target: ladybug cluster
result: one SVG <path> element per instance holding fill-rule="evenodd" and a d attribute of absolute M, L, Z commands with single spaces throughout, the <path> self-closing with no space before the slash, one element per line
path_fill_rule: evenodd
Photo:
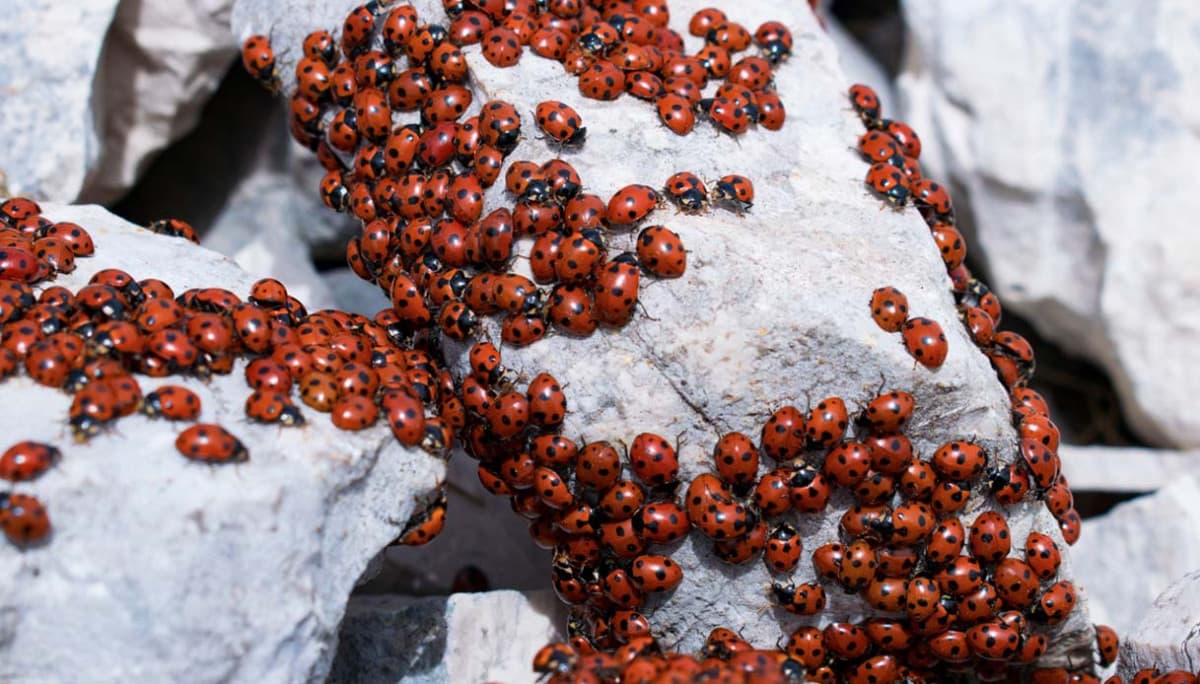
<path fill-rule="evenodd" d="M 855 84 L 849 92 L 852 105 L 868 129 L 859 139 L 858 149 L 873 166 L 872 173 L 885 166 L 889 177 L 899 172 L 899 184 L 885 188 L 873 186 L 900 208 L 911 195 L 926 221 L 946 267 L 962 321 L 975 345 L 986 355 L 1010 395 L 1014 423 L 1021 439 L 1023 466 L 1018 463 L 992 475 L 998 501 L 1009 505 L 1033 488 L 1059 522 L 1065 540 L 1072 544 L 1078 539 L 1081 524 L 1067 480 L 1060 471 L 1058 454 L 1059 430 L 1050 419 L 1047 404 L 1040 394 L 1027 386 L 1036 368 L 1032 345 L 1018 333 L 998 330 L 1002 312 L 1000 301 L 985 283 L 973 277 L 965 263 L 967 248 L 962 234 L 957 230 L 950 197 L 944 186 L 923 177 L 918 160 L 921 146 L 917 134 L 904 122 L 881 118 L 881 104 L 876 94 L 867 85 Z M 882 330 L 901 333 L 906 350 L 920 363 L 935 369 L 945 358 L 948 348 L 944 331 L 935 320 L 910 315 L 907 297 L 895 287 L 885 286 L 875 289 L 869 302 L 872 318 Z"/>
<path fill-rule="evenodd" d="M 551 461 L 531 443 L 516 448 L 494 471 L 481 465 L 481 477 L 493 492 L 512 496 L 514 509 L 532 518 L 531 533 L 540 545 L 554 549 L 553 578 L 558 597 L 575 607 L 572 642 L 548 646 L 535 660 L 535 668 L 573 682 L 585 671 L 607 678 L 649 681 L 670 671 L 756 674 L 763 681 L 792 681 L 796 675 L 817 681 L 938 681 L 965 668 L 1003 678 L 1024 671 L 1048 649 L 1050 629 L 1066 620 L 1077 598 L 1071 582 L 1056 578 L 1061 556 L 1053 538 L 1034 531 L 1015 547 L 1002 508 L 1018 503 L 1025 492 L 998 491 L 994 472 L 1024 471 L 1024 464 L 992 466 L 983 447 L 968 441 L 949 441 L 922 459 L 902 431 L 912 418 L 916 400 L 906 391 L 888 391 L 868 400 L 853 417 L 841 397 L 827 397 L 806 413 L 790 405 L 778 409 L 764 425 L 758 443 L 745 433 L 725 433 L 713 448 L 712 471 L 695 476 L 677 498 L 679 465 L 676 448 L 660 435 L 637 434 L 624 454 L 607 441 L 578 445 L 557 435 Z M 778 607 L 798 616 L 819 616 L 825 610 L 827 589 L 859 595 L 867 608 L 893 616 L 795 629 L 780 652 L 740 655 L 749 645 L 723 650 L 710 641 L 701 660 L 667 658 L 650 634 L 650 620 L 639 612 L 650 592 L 670 591 L 683 580 L 682 569 L 656 547 L 674 544 L 693 530 L 710 540 L 715 557 L 731 565 L 761 560 L 775 579 L 769 591 Z M 841 540 L 816 547 L 808 555 L 799 529 L 806 516 L 823 516 L 838 489 L 849 491 L 856 503 L 840 517 Z M 992 507 L 965 523 L 960 517 L 971 497 L 993 495 Z M 807 554 L 817 581 L 796 583 L 791 578 Z"/>
<path fill-rule="evenodd" d="M 500 180 L 505 159 L 522 136 L 522 117 L 513 105 L 496 99 L 483 104 L 478 115 L 463 119 L 474 100 L 464 84 L 468 68 L 459 46 L 482 41 L 485 58 L 497 63 L 516 63 L 506 50 L 515 29 L 516 58 L 537 33 L 542 38 L 570 34 L 592 63 L 610 49 L 631 56 L 644 52 L 636 41 L 661 33 L 650 21 L 634 15 L 657 12 L 648 4 L 623 14 L 614 10 L 603 21 L 595 9 L 575 3 L 555 3 L 543 14 L 531 5 L 532 14 L 497 3 L 450 7 L 451 29 L 421 24 L 413 6 L 370 3 L 353 10 L 344 23 L 340 47 L 325 30 L 306 37 L 291 100 L 292 130 L 297 140 L 313 149 L 329 171 L 321 183 L 321 197 L 331 209 L 350 212 L 362 222 L 361 233 L 347 243 L 347 263 L 360 278 L 379 285 L 410 334 L 417 338 L 437 332 L 458 341 L 476 336 L 483 316 L 501 314 L 500 335 L 505 345 L 529 345 L 551 332 L 585 337 L 601 326 L 622 327 L 634 314 L 641 275 L 676 279 L 686 270 L 686 251 L 678 234 L 663 225 L 640 226 L 634 250 L 609 256 L 609 230 L 638 227 L 667 196 L 691 213 L 719 203 L 741 213 L 753 204 L 753 185 L 743 176 L 731 175 L 716 180 L 711 198 L 705 184 L 691 173 L 676 174 L 663 190 L 640 184 L 627 185 L 606 201 L 585 191 L 577 170 L 561 158 L 545 162 L 513 161 L 503 173 L 504 186 L 515 202 L 484 214 L 484 190 Z M 583 145 L 587 135 L 581 116 L 567 103 L 546 100 L 535 108 L 537 126 L 558 147 Z M 244 43 L 243 63 L 255 76 L 274 89 L 281 85 L 267 39 L 254 35 Z M 530 238 L 529 276 L 514 270 L 517 241 Z M 419 110 L 419 123 L 392 126 L 392 114 Z M 611 21 L 628 28 L 635 36 L 623 39 Z M 740 26 L 720 24 L 722 31 L 745 32 Z M 369 49 L 377 33 L 384 49 Z M 541 16 L 546 27 L 526 27 Z M 763 45 L 775 45 L 781 40 L 770 36 Z M 781 44 L 773 54 L 786 55 Z"/>
<path fill-rule="evenodd" d="M 5 200 L 0 206 L 0 281 L 31 283 L 52 279 L 56 274 L 74 272 L 77 257 L 90 257 L 94 252 L 94 243 L 89 233 L 79 225 L 67 222 L 53 222 L 43 216 L 39 205 L 31 199 L 17 197 Z"/>

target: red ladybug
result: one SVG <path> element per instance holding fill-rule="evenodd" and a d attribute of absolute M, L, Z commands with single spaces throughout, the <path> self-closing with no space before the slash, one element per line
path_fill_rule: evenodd
<path fill-rule="evenodd" d="M 657 191 L 646 185 L 635 184 L 626 186 L 613 195 L 608 202 L 606 210 L 606 217 L 609 223 L 618 225 L 635 223 L 647 217 L 658 205 L 660 201 L 660 197 Z"/>
<path fill-rule="evenodd" d="M 485 33 L 481 41 L 482 51 L 484 58 L 493 65 L 500 68 L 505 68 L 513 66 L 519 61 L 523 51 L 519 37 L 514 31 L 502 26 L 496 26 Z"/>
<path fill-rule="evenodd" d="M 582 117 L 571 107 L 560 101 L 546 101 L 538 104 L 535 111 L 535 115 L 538 127 L 550 137 L 563 145 L 572 146 L 582 144 L 586 135 L 587 128 L 582 125 Z"/>
<path fill-rule="evenodd" d="M 917 361 L 926 367 L 936 369 L 942 365 L 948 353 L 948 343 L 944 332 L 939 324 L 934 320 L 923 317 L 915 317 L 907 320 L 902 329 L 902 336 L 906 349 Z"/>
<path fill-rule="evenodd" d="M 52 445 L 31 441 L 22 441 L 8 448 L 0 457 L 0 478 L 14 482 L 19 482 L 33 479 L 39 476 L 47 470 L 61 458 L 61 451 Z"/>
<path fill-rule="evenodd" d="M 679 470 L 679 462 L 676 449 L 662 437 L 651 433 L 641 433 L 635 437 L 629 448 L 628 455 L 630 466 L 636 476 L 644 483 L 651 487 L 659 487 L 674 482 Z"/>
<path fill-rule="evenodd" d="M 637 254 L 639 263 L 646 272 L 659 278 L 679 278 L 686 272 L 687 253 L 678 234 L 663 226 L 650 226 L 640 231 L 637 242 Z"/>
<path fill-rule="evenodd" d="M 656 98 L 655 103 L 659 118 L 670 130 L 678 135 L 686 135 L 692 131 L 695 125 L 695 115 L 692 108 L 692 104 L 684 97 L 675 93 L 668 92 Z"/>
<path fill-rule="evenodd" d="M 242 63 L 247 72 L 256 80 L 273 92 L 277 92 L 280 86 L 278 71 L 275 55 L 269 40 L 265 35 L 253 35 L 246 39 L 241 49 Z"/>
<path fill-rule="evenodd" d="M 734 174 L 730 174 L 719 179 L 714 186 L 713 198 L 714 202 L 723 202 L 733 207 L 735 211 L 739 213 L 749 210 L 753 205 L 755 195 L 752 182 L 746 177 Z"/>
<path fill-rule="evenodd" d="M 781 522 L 771 529 L 764 552 L 764 560 L 769 570 L 781 573 L 790 573 L 795 568 L 799 561 L 803 550 L 803 544 L 799 533 L 793 526 L 786 522 Z"/>
<path fill-rule="evenodd" d="M 437 496 L 420 510 L 414 513 L 406 523 L 396 543 L 409 546 L 419 546 L 430 542 L 440 534 L 445 524 L 447 500 L 444 490 L 439 489 Z"/>
<path fill-rule="evenodd" d="M 853 107 L 868 128 L 876 128 L 879 124 L 881 112 L 881 104 L 878 96 L 872 88 L 861 83 L 850 86 L 849 93 Z"/>
<path fill-rule="evenodd" d="M 603 325 L 618 327 L 625 325 L 632 317 L 638 298 L 640 275 L 636 257 L 629 252 L 619 255 L 602 266 L 595 276 L 593 288 L 595 316 L 598 322 Z"/>
<path fill-rule="evenodd" d="M 908 316 L 908 303 L 907 298 L 900 290 L 890 286 L 884 286 L 873 291 L 870 305 L 872 317 L 880 328 L 888 332 L 900 332 Z"/>
<path fill-rule="evenodd" d="M 38 543 L 47 538 L 51 531 L 51 524 L 44 505 L 34 496 L 18 493 L 0 492 L 0 528 L 11 542 L 19 546 L 26 546 Z"/>
<path fill-rule="evenodd" d="M 176 447 L 179 452 L 188 458 L 213 464 L 246 462 L 249 458 L 249 452 L 239 440 L 219 425 L 201 423 L 190 426 L 177 436 Z"/>
<path fill-rule="evenodd" d="M 171 420 L 193 420 L 197 418 L 201 409 L 201 402 L 198 396 L 189 389 L 175 385 L 164 385 L 144 396 L 141 408 L 142 413 L 151 417 L 161 417 Z M 290 387 L 290 377 L 288 381 Z"/>
<path fill-rule="evenodd" d="M 683 572 L 679 565 L 666 556 L 656 555 L 642 555 L 635 558 L 632 562 L 630 576 L 635 586 L 640 590 L 646 592 L 661 592 L 670 591 L 679 585 L 683 578 Z"/>
<path fill-rule="evenodd" d="M 883 196 L 886 201 L 898 208 L 905 207 L 911 195 L 907 178 L 903 170 L 889 163 L 876 163 L 870 168 L 866 177 L 866 183 L 876 192 Z"/>

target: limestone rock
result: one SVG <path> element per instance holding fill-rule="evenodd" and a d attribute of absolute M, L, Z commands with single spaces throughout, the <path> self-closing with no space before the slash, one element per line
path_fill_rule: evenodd
<path fill-rule="evenodd" d="M 1200 567 L 1200 515 L 1194 505 L 1200 495 L 1200 480 L 1193 474 L 1177 474 L 1173 483 L 1154 494 L 1123 503 L 1102 516 L 1084 521 L 1080 539 L 1071 551 L 1080 583 L 1089 590 L 1094 622 L 1113 626 L 1121 634 L 1125 634 L 1147 615 L 1156 597 L 1178 578 Z"/>
<path fill-rule="evenodd" d="M 56 528 L 48 544 L 20 552 L 10 546 L 0 557 L 0 668 L 0 680 L 16 682 L 89 681 L 287 682 L 320 679 L 329 669 L 337 627 L 351 589 L 371 558 L 394 538 L 415 508 L 414 498 L 428 495 L 444 476 L 444 463 L 398 445 L 384 425 L 357 434 L 335 430 L 326 417 L 305 409 L 308 425 L 300 430 L 251 425 L 242 419 L 246 390 L 240 364 L 233 374 L 210 381 L 139 379 L 144 392 L 166 382 L 180 382 L 201 395 L 203 420 L 223 423 L 250 449 L 251 461 L 232 467 L 209 467 L 182 459 L 173 446 L 179 426 L 134 415 L 121 420 L 115 430 L 84 445 L 66 444 L 64 422 L 70 398 L 20 377 L 2 383 L 7 409 L 0 413 L 0 433 L 8 443 L 31 438 L 63 445 L 63 461 L 40 478 L 14 488 L 41 498 Z M 243 294 L 255 279 L 224 257 L 180 239 L 157 236 L 128 224 L 97 207 L 42 205 L 48 218 L 85 225 L 96 241 L 96 257 L 78 260 L 78 271 L 58 281 L 75 289 L 101 268 L 120 267 L 137 276 L 163 278 L 179 292 L 189 287 L 219 285 Z"/>
<path fill-rule="evenodd" d="M 0 31 L 0 82 L 5 83 L 5 94 L 0 100 L 0 132 L 5 142 L 0 151 L 0 175 L 6 176 L 7 188 L 2 194 L 27 194 L 44 199 L 75 200 L 88 170 L 95 165 L 102 141 L 90 118 L 90 86 L 96 74 L 104 36 L 116 10 L 118 0 L 89 0 L 67 4 L 50 0 L 35 0 L 10 4 Z"/>
<path fill-rule="evenodd" d="M 1059 449 L 1062 468 L 1074 492 L 1154 492 L 1169 485 L 1180 477 L 1194 471 L 1200 455 L 1198 451 L 1181 451 L 1128 447 L 1081 446 L 1062 444 Z"/>
<path fill-rule="evenodd" d="M 1200 380 L 1200 370 L 1180 340 L 1194 339 L 1200 326 L 1200 238 L 1191 226 L 1200 204 L 1190 170 L 1200 151 L 1200 109 L 1184 104 L 1200 101 L 1200 47 L 1184 37 L 1200 31 L 1200 11 L 1186 0 L 1158 0 L 1134 5 L 1118 1 L 940 3 L 910 0 L 903 3 L 910 38 L 904 70 L 898 82 L 905 118 L 924 136 L 922 163 L 934 177 L 951 183 L 967 223 L 974 227 L 972 245 L 1006 306 L 1028 318 L 1043 336 L 1101 365 L 1112 378 L 1131 426 L 1146 440 L 1165 446 L 1200 446 L 1200 419 L 1187 400 Z"/>
<path fill-rule="evenodd" d="M 552 591 L 533 592 L 497 591 L 492 592 L 421 598 L 389 595 L 360 595 L 351 599 L 340 633 L 337 652 L 327 682 L 333 684 L 356 682 L 439 684 L 446 682 L 532 682 L 531 655 L 547 641 L 564 638 L 559 629 L 566 617 Z"/>
<path fill-rule="evenodd" d="M 1180 670 L 1195 673 L 1200 669 L 1200 571 L 1190 573 L 1168 587 L 1155 601 L 1149 612 L 1122 641 L 1118 669 L 1126 681 L 1130 681 L 1134 673 L 1143 668 L 1157 668 L 1161 671 Z"/>

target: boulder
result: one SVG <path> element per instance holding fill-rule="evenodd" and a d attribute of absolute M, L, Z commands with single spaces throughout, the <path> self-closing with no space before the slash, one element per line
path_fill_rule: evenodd
<path fill-rule="evenodd" d="M 531 657 L 546 642 L 564 637 L 560 630 L 566 614 L 551 591 L 536 592 L 499 591 L 419 598 L 393 595 L 361 595 L 351 598 L 339 635 L 338 648 L 326 683 L 330 684 L 361 682 L 421 684 L 440 684 L 444 682 L 532 682 Z"/>
<path fill-rule="evenodd" d="M 1191 409 L 1191 393 L 1200 381 L 1200 369 L 1179 340 L 1192 339 L 1200 328 L 1200 240 L 1190 222 L 1200 209 L 1190 169 L 1200 152 L 1200 110 L 1187 104 L 1200 100 L 1200 55 L 1194 41 L 1181 38 L 1200 30 L 1200 10 L 1185 0 L 1155 0 L 1135 5 L 1118 1 L 932 3 L 912 0 L 902 3 L 909 34 L 906 62 L 898 82 L 902 103 L 885 103 L 923 134 L 922 163 L 930 174 L 952 185 L 963 222 L 973 227 L 973 252 L 1007 307 L 1028 318 L 1044 337 L 1102 366 L 1112 378 L 1129 422 L 1143 439 L 1162 446 L 1200 446 L 1200 414 Z"/>
<path fill-rule="evenodd" d="M 1152 493 L 1175 482 L 1179 477 L 1194 471 L 1200 451 L 1179 451 L 1135 447 L 1083 446 L 1063 444 L 1058 448 L 1063 470 L 1074 492 L 1101 492 Z"/>
<path fill-rule="evenodd" d="M 1155 600 L 1152 608 L 1131 632 L 1127 633 L 1121 644 L 1118 671 L 1126 681 L 1131 681 L 1137 671 L 1144 668 L 1156 668 L 1160 671 L 1183 670 L 1194 674 L 1200 671 L 1200 570 L 1188 574 L 1172 584 Z"/>
<path fill-rule="evenodd" d="M 114 430 L 83 445 L 68 443 L 64 428 L 70 397 L 20 377 L 2 383 L 7 409 L 0 413 L 0 432 L 6 444 L 29 438 L 62 445 L 63 461 L 40 478 L 13 488 L 37 496 L 47 507 L 55 532 L 46 544 L 22 551 L 10 546 L 0 556 L 0 661 L 0 679 L 13 682 L 90 681 L 292 682 L 322 679 L 328 670 L 347 597 L 370 560 L 397 535 L 418 504 L 445 476 L 445 464 L 422 451 L 401 448 L 383 424 L 357 434 L 336 430 L 326 417 L 306 409 L 307 427 L 293 429 L 249 424 L 242 406 L 247 392 L 240 363 L 232 374 L 201 380 L 138 378 L 144 392 L 167 382 L 184 384 L 202 397 L 202 420 L 226 425 L 250 450 L 249 463 L 214 468 L 183 459 L 173 445 L 181 426 L 136 415 L 122 419 Z M 57 281 L 77 289 L 99 268 L 122 268 L 138 277 L 159 277 L 177 289 L 219 285 L 244 295 L 255 279 L 227 258 L 183 240 L 154 235 L 93 206 L 42 205 L 48 218 L 85 225 L 96 242 L 96 257 L 79 260 L 77 271 Z"/>
<path fill-rule="evenodd" d="M 1088 589 L 1094 622 L 1111 625 L 1121 634 L 1126 634 L 1148 614 L 1156 597 L 1180 577 L 1200 567 L 1200 515 L 1194 505 L 1200 495 L 1200 480 L 1193 474 L 1174 475 L 1172 483 L 1155 493 L 1119 505 L 1104 515 L 1084 521 L 1080 538 L 1071 552 L 1080 583 Z"/>

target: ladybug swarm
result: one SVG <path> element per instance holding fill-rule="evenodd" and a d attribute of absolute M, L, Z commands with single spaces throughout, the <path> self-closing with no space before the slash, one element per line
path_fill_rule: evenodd
<path fill-rule="evenodd" d="M 347 262 L 358 276 L 381 287 L 392 305 L 370 318 L 334 310 L 310 313 L 277 280 L 260 280 L 244 298 L 218 287 L 175 292 L 165 282 L 104 269 L 76 292 L 47 282 L 95 250 L 86 229 L 44 219 L 35 201 L 13 197 L 0 206 L 0 378 L 19 373 L 73 396 L 68 423 L 75 440 L 103 439 L 116 421 L 135 412 L 180 425 L 176 445 L 182 457 L 208 464 L 247 463 L 251 455 L 232 432 L 207 422 L 198 395 L 170 381 L 143 393 L 145 379 L 204 378 L 241 368 L 247 384 L 246 419 L 303 430 L 316 411 L 347 431 L 385 422 L 397 440 L 447 458 L 455 445 L 476 461 L 480 484 L 527 520 L 533 542 L 553 552 L 550 573 L 559 599 L 572 606 L 568 642 L 547 644 L 533 657 L 533 669 L 553 682 L 820 682 L 952 681 L 967 673 L 988 681 L 1099 682 L 1091 670 L 1037 667 L 1077 600 L 1073 585 L 1057 576 L 1063 548 L 1039 531 L 1014 540 L 1005 512 L 1030 498 L 1044 502 L 1073 544 L 1081 524 L 1057 458 L 1058 433 L 1043 399 L 1026 385 L 1034 370 L 1032 348 L 1019 335 L 998 331 L 1000 302 L 963 264 L 965 248 L 946 189 L 921 175 L 919 137 L 904 122 L 882 119 L 879 98 L 865 85 L 851 87 L 851 103 L 867 128 L 857 146 L 870 165 L 866 184 L 897 210 L 918 207 L 945 262 L 965 326 L 1010 392 L 1020 447 L 1006 458 L 960 439 L 919 454 L 905 434 L 919 403 L 908 391 L 890 389 L 850 403 L 832 395 L 805 409 L 783 405 L 754 436 L 730 431 L 712 445 L 708 471 L 682 481 L 677 443 L 657 433 L 585 442 L 561 434 L 569 404 L 563 386 L 547 371 L 527 380 L 505 367 L 498 346 L 479 337 L 481 316 L 501 316 L 501 343 L 522 347 L 553 333 L 579 338 L 632 320 L 642 277 L 676 279 L 686 274 L 688 254 L 678 233 L 648 220 L 667 201 L 686 213 L 751 210 L 755 193 L 750 179 L 734 174 L 706 182 L 691 172 L 677 172 L 662 185 L 630 184 L 606 200 L 588 192 L 568 161 L 507 161 L 524 132 L 517 108 L 499 99 L 474 106 L 463 45 L 479 44 L 485 61 L 509 68 L 530 52 L 557 61 L 578 80 L 578 96 L 608 101 L 626 94 L 654 105 L 664 126 L 682 136 L 704 121 L 726 135 L 781 128 L 786 116 L 771 75 L 792 53 L 791 33 L 779 22 L 765 22 L 753 33 L 713 7 L 694 14 L 686 27 L 704 46 L 689 55 L 663 0 L 445 0 L 448 25 L 422 23 L 413 6 L 379 0 L 354 8 L 338 31 L 316 30 L 304 39 L 290 100 L 292 136 L 315 153 L 328 171 L 318 190 L 327 207 L 356 216 L 362 230 L 347 243 Z M 691 534 L 728 565 L 762 562 L 774 579 L 763 595 L 778 608 L 806 620 L 772 647 L 754 647 L 728 628 L 715 628 L 698 654 L 675 653 L 657 639 L 647 598 L 666 601 L 686 577 L 670 553 Z M 935 373 L 949 351 L 940 323 L 910 314 L 904 293 L 886 285 L 871 293 L 870 315 L 883 330 L 898 334 L 917 362 Z M 52 532 L 45 506 L 31 493 L 0 492 L 0 528 L 19 550 L 46 543 Z M 0 454 L 0 478 L 21 487 L 34 483 L 63 458 L 55 445 L 20 440 Z M 587 124 L 567 101 L 540 102 L 533 116 L 548 147 L 586 151 Z M 407 522 L 395 543 L 423 545 L 442 532 L 448 508 L 440 490 Z M 826 516 L 833 496 L 850 496 L 855 504 L 840 517 L 840 540 L 809 549 L 800 531 L 806 516 Z M 253 35 L 243 46 L 243 66 L 270 90 L 285 84 L 268 38 Z M 872 618 L 819 626 L 829 591 L 855 595 Z M 456 378 L 441 355 L 440 336 L 471 341 L 468 374 Z M 1117 656 L 1117 634 L 1096 626 L 1096 661 L 1107 667 Z M 485 212 L 483 191 L 502 179 L 513 203 Z M 148 227 L 156 233 L 197 241 L 194 229 L 169 218 Z M 1189 673 L 1140 672 L 1134 682 L 1196 681 Z M 511 270 L 519 247 L 526 251 L 532 279 Z M 618 230 L 633 238 L 630 250 L 609 253 Z M 798 584 L 791 576 L 809 563 L 817 580 Z M 397 125 L 394 116 L 414 112 L 418 121 Z"/>

